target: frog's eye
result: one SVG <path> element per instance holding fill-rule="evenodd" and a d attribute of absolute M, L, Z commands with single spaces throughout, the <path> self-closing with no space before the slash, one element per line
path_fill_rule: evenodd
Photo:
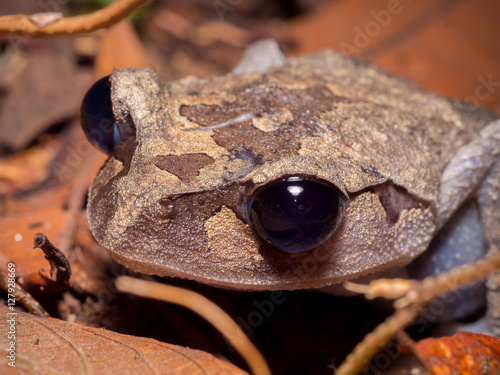
<path fill-rule="evenodd" d="M 265 241 L 284 252 L 301 252 L 310 250 L 320 245 L 330 238 L 341 220 L 344 203 L 343 199 L 338 190 L 329 184 L 313 179 L 298 177 L 290 177 L 264 186 L 256 190 L 250 198 L 248 206 L 248 215 L 250 223 L 255 233 Z"/>
<path fill-rule="evenodd" d="M 89 90 L 82 101 L 81 112 L 81 124 L 84 132 L 91 143 L 96 147 L 102 151 L 109 154 L 113 149 L 119 138 L 119 133 L 118 128 L 114 119 L 112 108 L 110 84 L 110 76 L 107 76 L 97 81 Z"/>

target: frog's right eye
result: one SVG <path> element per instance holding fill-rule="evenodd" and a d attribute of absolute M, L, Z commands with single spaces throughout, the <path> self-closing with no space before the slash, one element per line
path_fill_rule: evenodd
<path fill-rule="evenodd" d="M 110 81 L 110 76 L 106 76 L 97 81 L 89 90 L 82 101 L 81 110 L 81 124 L 84 132 L 91 143 L 96 147 L 102 151 L 109 154 L 113 151 L 114 147 L 118 142 L 120 135 L 114 117 L 112 107 Z"/>
<path fill-rule="evenodd" d="M 255 191 L 250 198 L 247 208 L 247 216 L 253 230 L 263 241 L 267 242 L 279 250 L 289 253 L 297 253 L 312 250 L 325 242 L 333 235 L 341 220 L 344 207 L 344 199 L 338 190 L 332 185 L 314 178 L 294 176 L 286 178 L 266 184 Z"/>

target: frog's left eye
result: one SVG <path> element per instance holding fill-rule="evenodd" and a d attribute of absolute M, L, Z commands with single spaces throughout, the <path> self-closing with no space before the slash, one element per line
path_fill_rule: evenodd
<path fill-rule="evenodd" d="M 91 143 L 96 147 L 102 151 L 109 154 L 118 142 L 120 134 L 113 115 L 112 106 L 110 84 L 110 76 L 107 76 L 97 81 L 89 90 L 82 101 L 81 110 L 81 124 L 84 132 Z"/>
<path fill-rule="evenodd" d="M 290 177 L 264 186 L 256 191 L 251 197 L 248 206 L 248 215 L 250 223 L 254 231 L 260 238 L 281 250 L 287 252 L 301 252 L 310 250 L 322 244 L 332 236 L 341 220 L 344 203 L 343 198 L 336 188 L 324 182 L 313 179 L 298 177 Z"/>

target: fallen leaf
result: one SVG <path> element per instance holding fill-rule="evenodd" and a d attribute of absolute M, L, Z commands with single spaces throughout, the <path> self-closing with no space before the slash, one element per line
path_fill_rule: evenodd
<path fill-rule="evenodd" d="M 149 67 L 148 58 L 145 50 L 135 30 L 129 21 L 125 20 L 118 23 L 101 34 L 99 40 L 99 44 L 96 59 L 96 72 L 99 77 L 105 76 L 111 74 L 114 68 L 124 68 L 133 67 L 140 68 Z"/>
<path fill-rule="evenodd" d="M 489 36 L 498 34 L 497 15 L 500 9 L 500 3 L 492 0 L 472 1 L 425 0 L 404 2 L 380 0 L 369 1 L 357 0 L 353 1 L 324 1 L 309 14 L 293 18 L 287 22 L 289 34 L 296 41 L 293 55 L 299 55 L 316 51 L 326 48 L 332 48 L 347 54 L 370 60 L 376 65 L 392 72 L 409 78 L 426 89 L 493 109 L 497 108 L 500 97 L 500 90 L 487 90 L 487 81 L 498 82 L 497 62 L 500 57 L 500 52 L 495 39 Z M 465 38 L 460 34 L 463 29 L 471 30 Z"/>
<path fill-rule="evenodd" d="M 461 374 L 477 375 L 500 374 L 500 338 L 481 334 L 476 334 L 469 332 L 459 332 L 454 337 L 446 336 L 439 338 L 428 338 L 420 341 L 410 348 L 425 366 L 427 370 L 436 375 Z"/>
<path fill-rule="evenodd" d="M 78 114 L 81 101 L 86 88 L 76 83 L 77 72 L 71 61 L 61 53 L 53 52 L 64 43 L 52 41 L 42 41 L 38 47 L 29 50 L 25 69 L 20 75 L 17 81 L 3 103 L 0 115 L 0 129 L 1 135 L 0 146 L 10 151 L 20 151 L 30 144 L 40 134 L 52 126 L 74 117 Z"/>
<path fill-rule="evenodd" d="M 16 265 L 17 277 L 30 273 L 37 272 L 42 268 L 48 269 L 48 263 L 39 249 L 33 249 L 33 237 L 38 232 L 43 232 L 57 246 L 61 246 L 62 239 L 67 233 L 66 225 L 69 219 L 68 206 L 73 197 L 72 193 L 78 184 L 90 185 L 106 156 L 91 147 L 79 126 L 72 130 L 68 136 L 54 138 L 48 146 L 38 145 L 0 161 L 0 194 L 5 191 L 5 197 L 0 202 L 0 267 L 5 268 L 6 263 L 13 261 Z M 37 185 L 46 175 L 50 179 L 41 185 Z M 98 159 L 93 165 L 88 164 L 93 160 L 95 155 Z M 26 171 L 20 168 L 24 162 Z M 25 193 L 19 194 L 21 189 L 25 189 Z M 32 181 L 27 173 L 31 171 Z M 83 194 L 87 193 L 85 188 Z"/>
<path fill-rule="evenodd" d="M 0 195 L 4 196 L 13 195 L 17 192 L 30 188 L 43 181 L 50 173 L 49 167 L 57 152 L 56 143 L 52 138 L 46 137 L 46 140 L 37 145 L 18 153 L 10 155 L 0 159 Z"/>
<path fill-rule="evenodd" d="M 42 318 L 26 313 L 19 312 L 15 315 L 6 315 L 10 312 L 7 306 L 0 305 L 0 313 L 7 318 L 0 321 L 0 347 L 7 349 L 15 342 L 15 367 L 9 366 L 10 358 L 6 355 L 0 356 L 0 373 L 7 375 L 12 374 L 38 374 L 42 373 L 61 374 L 139 374 L 143 373 L 162 374 L 246 374 L 244 371 L 205 352 L 168 344 L 152 339 L 125 335 L 103 329 L 86 327 L 52 318 Z M 7 319 L 15 316 L 15 338 L 8 339 L 7 332 L 13 332 Z"/>
<path fill-rule="evenodd" d="M 0 249 L 0 267 L 5 268 L 6 263 L 13 262 L 16 264 L 16 273 L 18 277 L 31 272 L 37 272 L 42 268 L 49 270 L 49 263 L 45 260 L 43 252 L 38 249 L 33 249 L 33 239 L 35 234 L 40 231 L 45 233 L 52 240 L 57 243 L 60 236 L 60 232 L 66 216 L 61 204 L 57 204 L 57 195 L 54 193 L 53 208 L 49 207 L 32 211 L 24 210 L 12 215 L 7 215 L 0 219 Z M 46 193 L 45 198 L 51 198 Z"/>

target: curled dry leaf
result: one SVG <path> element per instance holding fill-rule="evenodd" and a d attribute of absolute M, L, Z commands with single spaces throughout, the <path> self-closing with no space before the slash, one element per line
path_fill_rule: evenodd
<path fill-rule="evenodd" d="M 8 365 L 9 359 L 4 355 L 0 357 L 0 374 L 38 374 L 42 373 L 71 374 L 139 374 L 143 373 L 162 374 L 168 373 L 183 374 L 246 374 L 244 371 L 205 352 L 168 344 L 151 339 L 120 334 L 102 329 L 91 328 L 50 318 L 43 318 L 20 312 L 16 315 L 15 347 L 16 353 L 15 369 Z M 9 348 L 7 336 L 9 324 L 5 318 L 0 321 L 0 344 L 2 348 Z M 0 313 L 5 317 L 8 311 L 7 306 L 0 305 Z"/>
<path fill-rule="evenodd" d="M 439 338 L 431 338 L 423 339 L 410 348 L 428 370 L 433 374 L 445 375 L 450 374 L 479 374 L 483 375 L 500 373 L 500 338 L 481 334 L 476 334 L 469 332 L 459 332 L 454 337 L 446 336 Z"/>

